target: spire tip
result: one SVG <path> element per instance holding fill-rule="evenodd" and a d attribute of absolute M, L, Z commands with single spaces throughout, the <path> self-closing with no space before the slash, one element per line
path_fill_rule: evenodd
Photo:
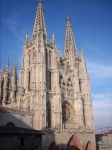
<path fill-rule="evenodd" d="M 38 4 L 40 1 L 42 4 L 42 0 L 38 0 Z"/>
<path fill-rule="evenodd" d="M 68 18 L 65 20 L 70 21 L 70 17 L 66 17 Z"/>

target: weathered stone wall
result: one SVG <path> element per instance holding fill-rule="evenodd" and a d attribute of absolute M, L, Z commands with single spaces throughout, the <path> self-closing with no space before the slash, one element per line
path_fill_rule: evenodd
<path fill-rule="evenodd" d="M 59 131 L 55 132 L 57 131 L 51 131 L 53 130 L 46 132 L 47 131 L 43 132 L 46 134 L 43 137 L 43 150 L 48 150 L 49 147 L 54 141 L 57 147 L 58 146 L 60 149 L 61 150 L 62 146 L 65 150 L 70 139 L 73 135 L 76 136 L 80 143 L 82 150 L 86 150 L 88 142 L 91 142 L 92 144 L 91 150 L 95 150 L 96 149 L 95 146 L 95 139 L 94 132 L 92 133 L 84 133 L 86 132 L 79 133 L 63 132 Z M 72 141 L 72 145 L 75 146 L 76 146 L 77 141 L 73 140 Z"/>
<path fill-rule="evenodd" d="M 11 110 L 13 111 L 9 110 L 11 111 L 5 110 L 2 109 L 0 113 L 0 126 L 6 125 L 10 122 L 12 122 L 16 127 L 31 128 L 32 128 L 32 115 L 24 112 L 24 113 L 20 111 L 15 111 Z"/>

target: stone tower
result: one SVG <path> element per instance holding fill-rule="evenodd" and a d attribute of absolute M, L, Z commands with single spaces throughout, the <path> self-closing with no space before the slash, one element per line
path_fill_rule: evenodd
<path fill-rule="evenodd" d="M 17 126 L 32 128 L 37 130 L 41 130 L 46 134 L 43 138 L 43 150 L 48 150 L 46 149 L 52 150 L 57 147 L 61 150 L 67 148 L 68 149 L 77 147 L 79 149 L 90 149 L 95 148 L 95 142 L 93 122 L 92 99 L 91 101 L 90 82 L 89 77 L 87 71 L 85 59 L 83 49 L 79 55 L 77 48 L 75 40 L 72 29 L 72 26 L 68 17 L 66 23 L 66 30 L 65 37 L 64 52 L 61 57 L 56 45 L 54 33 L 53 33 L 51 42 L 47 37 L 47 34 L 44 16 L 44 11 L 43 7 L 42 0 L 39 0 L 38 3 L 34 25 L 31 39 L 29 41 L 28 32 L 26 35 L 23 48 L 22 65 L 20 72 L 20 78 L 17 83 L 17 72 L 16 61 L 15 61 L 13 69 L 10 73 L 8 70 L 8 60 L 7 60 L 5 68 L 0 74 L 0 102 L 1 106 L 9 109 L 10 111 L 8 119 L 6 119 L 7 115 L 1 114 L 5 121 L 1 121 L 1 125 L 6 124 L 10 121 L 14 123 Z M 10 113 L 11 113 L 18 119 L 22 118 L 22 121 L 18 121 L 15 119 L 11 118 Z M 23 113 L 26 117 L 21 117 Z M 23 125 L 24 122 L 27 126 Z"/>

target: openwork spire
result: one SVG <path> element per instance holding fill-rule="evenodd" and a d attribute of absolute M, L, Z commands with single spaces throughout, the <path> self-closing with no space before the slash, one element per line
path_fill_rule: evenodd
<path fill-rule="evenodd" d="M 73 57 L 73 55 L 77 56 L 78 52 L 77 53 L 76 43 L 75 42 L 73 33 L 72 28 L 70 21 L 70 18 L 67 18 L 66 25 L 66 30 L 65 41 L 64 54 L 69 53 L 70 55 L 71 53 Z"/>
<path fill-rule="evenodd" d="M 45 35 L 47 35 L 46 30 L 46 28 L 44 16 L 44 9 L 42 4 L 42 0 L 39 0 L 38 3 L 36 15 L 34 26 L 33 31 L 33 36 L 35 36 L 40 32 L 41 32 Z"/>

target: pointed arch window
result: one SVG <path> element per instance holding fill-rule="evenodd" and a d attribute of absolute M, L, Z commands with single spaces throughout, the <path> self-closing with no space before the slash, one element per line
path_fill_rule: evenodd
<path fill-rule="evenodd" d="M 49 64 L 48 62 L 50 68 L 52 65 L 52 54 L 53 53 L 49 52 Z"/>
<path fill-rule="evenodd" d="M 31 80 L 30 82 L 31 78 L 31 74 L 32 73 L 28 72 L 28 91 L 30 91 L 30 84 Z"/>
<path fill-rule="evenodd" d="M 1 83 L 1 88 L 0 86 L 1 90 L 1 101 L 3 98 L 3 92 L 4 80 L 2 80 Z"/>
<path fill-rule="evenodd" d="M 79 78 L 79 90 L 81 93 L 81 80 Z"/>
<path fill-rule="evenodd" d="M 48 89 L 51 90 L 51 73 L 52 72 L 48 71 L 48 78 L 49 82 Z"/>

